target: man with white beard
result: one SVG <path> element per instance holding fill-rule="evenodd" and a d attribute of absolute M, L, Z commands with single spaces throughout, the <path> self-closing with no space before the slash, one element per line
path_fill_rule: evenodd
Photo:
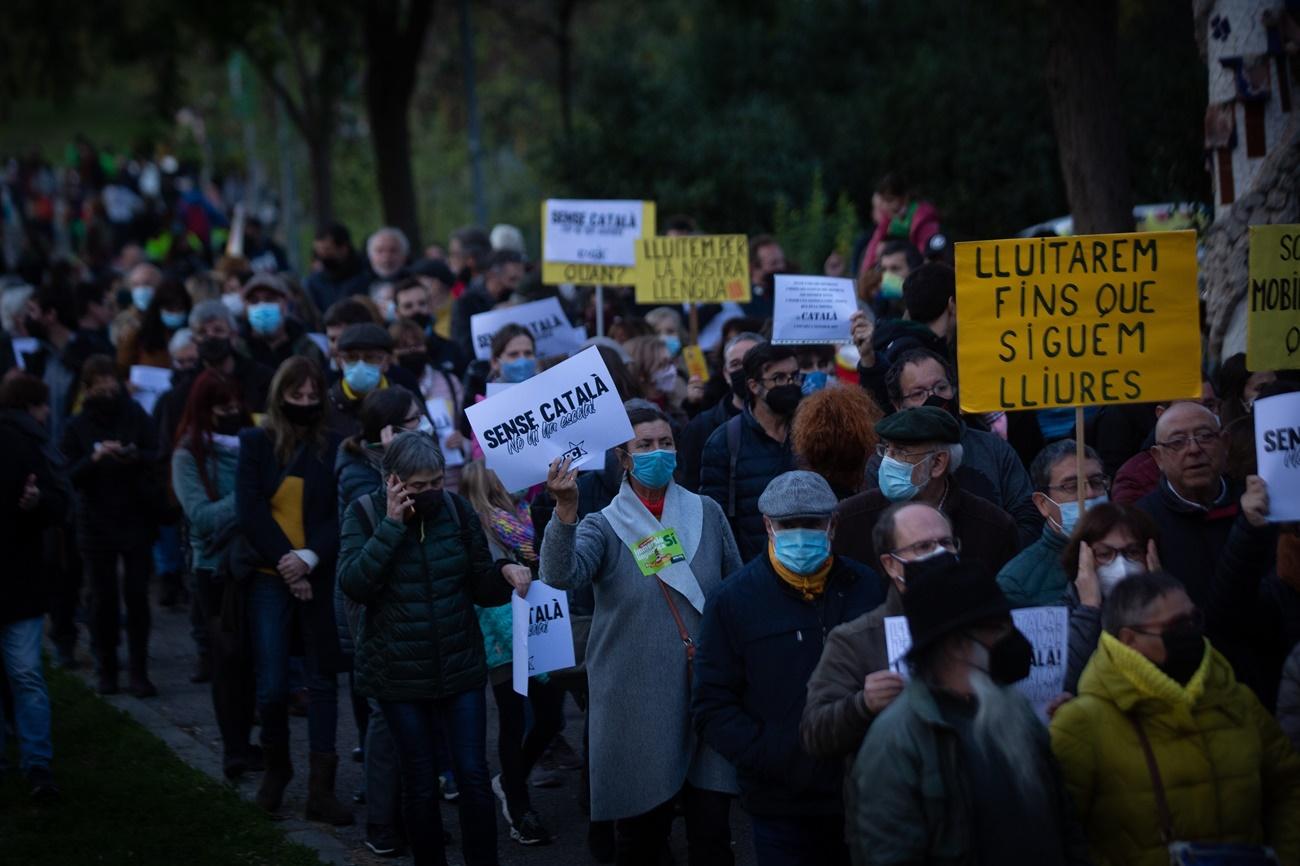
<path fill-rule="evenodd" d="M 948 553 L 906 566 L 903 606 L 913 643 L 907 658 L 912 677 L 901 695 L 873 722 L 850 774 L 856 808 L 846 819 L 855 864 L 1034 864 L 1040 866 L 1089 863 L 1086 844 L 1050 749 L 1047 732 L 1014 684 L 1029 675 L 1033 648 L 1011 621 L 1009 604 L 991 576 Z"/>

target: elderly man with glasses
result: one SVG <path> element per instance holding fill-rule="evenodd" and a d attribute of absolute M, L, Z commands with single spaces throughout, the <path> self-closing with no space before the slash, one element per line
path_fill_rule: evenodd
<path fill-rule="evenodd" d="M 1045 521 L 1040 538 L 1022 551 L 998 572 L 997 581 L 1013 608 L 1065 604 L 1070 580 L 1062 566 L 1062 552 L 1077 523 L 1087 510 L 1108 500 L 1109 478 L 1103 473 L 1101 460 L 1093 448 L 1085 446 L 1083 458 L 1085 485 L 1083 508 L 1079 504 L 1078 470 L 1075 442 L 1069 439 L 1051 443 L 1036 456 L 1030 467 L 1030 475 L 1034 486 L 1033 503 Z"/>
<path fill-rule="evenodd" d="M 1172 404 L 1158 419 L 1151 453 L 1162 474 L 1157 489 L 1136 503 L 1152 517 L 1159 529 L 1159 557 L 1165 568 L 1183 584 L 1191 601 L 1206 612 L 1207 636 L 1232 664 L 1238 678 L 1267 699 L 1274 692 L 1280 662 L 1268 646 L 1257 608 L 1260 582 L 1275 566 L 1278 527 L 1268 522 L 1269 500 L 1266 482 L 1256 475 L 1247 476 L 1244 487 L 1225 475 L 1228 447 L 1216 416 L 1198 403 L 1186 402 Z"/>

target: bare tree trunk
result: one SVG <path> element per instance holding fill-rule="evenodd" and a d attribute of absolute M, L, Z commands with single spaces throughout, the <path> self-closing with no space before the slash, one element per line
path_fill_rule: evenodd
<path fill-rule="evenodd" d="M 365 8 L 365 40 L 367 60 L 365 84 L 366 104 L 377 171 L 377 180 L 385 222 L 402 229 L 414 249 L 420 248 L 420 231 L 416 193 L 411 158 L 409 123 L 409 106 L 414 93 L 418 65 L 433 12 L 433 0 L 411 0 L 407 4 L 395 0 L 367 0 Z"/>
<path fill-rule="evenodd" d="M 319 230 L 334 221 L 332 186 L 332 143 L 333 135 L 331 129 L 306 140 L 307 144 L 311 187 L 312 215 L 315 228 Z"/>
<path fill-rule="evenodd" d="M 1120 109 L 1120 92 L 1118 76 L 1118 0 L 1055 0 L 1047 4 L 1049 19 L 1049 41 L 1047 75 L 1060 161 L 1076 234 L 1132 231 L 1133 200 L 1126 143 Z"/>
<path fill-rule="evenodd" d="M 567 143 L 572 140 L 573 127 L 572 120 L 572 45 L 571 27 L 577 0 L 559 0 L 557 15 L 558 22 L 556 35 L 558 70 L 558 85 L 563 139 Z"/>

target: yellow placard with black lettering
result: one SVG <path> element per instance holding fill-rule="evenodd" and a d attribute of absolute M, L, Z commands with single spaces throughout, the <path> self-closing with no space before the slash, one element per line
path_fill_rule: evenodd
<path fill-rule="evenodd" d="M 1300 224 L 1249 226 L 1249 277 L 1247 331 L 1247 368 L 1252 371 L 1300 369 Z"/>
<path fill-rule="evenodd" d="M 637 264 L 633 274 L 636 303 L 645 304 L 749 302 L 750 296 L 748 239 L 745 235 L 692 235 L 684 236 L 642 238 L 637 243 Z"/>
<path fill-rule="evenodd" d="M 664 529 L 640 539 L 631 550 L 640 571 L 646 576 L 654 576 L 672 564 L 686 561 L 685 553 L 675 529 Z"/>
<path fill-rule="evenodd" d="M 1179 231 L 967 242 L 956 244 L 957 357 L 961 410 L 971 412 L 1097 405 L 1199 398 L 1201 389 L 1201 346 L 1199 325 L 1195 231 Z"/>

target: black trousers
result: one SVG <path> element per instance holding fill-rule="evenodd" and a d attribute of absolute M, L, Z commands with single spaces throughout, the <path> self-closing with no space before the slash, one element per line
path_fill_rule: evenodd
<path fill-rule="evenodd" d="M 730 843 L 729 813 L 732 799 L 731 795 L 696 788 L 687 782 L 678 796 L 643 814 L 615 821 L 617 866 L 658 866 L 669 838 L 679 798 L 685 817 L 688 846 L 688 861 L 691 866 L 732 866 L 734 859 Z"/>
<path fill-rule="evenodd" d="M 81 556 L 75 545 L 75 528 L 70 524 L 49 529 L 46 534 L 45 561 L 50 564 L 51 588 L 49 607 L 51 640 L 62 649 L 71 649 L 76 643 L 78 638 L 76 620 L 83 583 L 83 565 Z"/>
<path fill-rule="evenodd" d="M 211 571 L 202 569 L 195 572 L 195 585 L 199 591 L 192 603 L 202 604 L 207 616 L 209 657 L 212 665 L 211 697 L 226 756 L 236 756 L 248 750 L 256 703 L 254 662 L 243 597 L 238 582 L 215 579 Z"/>
<path fill-rule="evenodd" d="M 502 786 L 511 815 L 515 819 L 532 808 L 528 792 L 528 777 L 543 753 L 562 728 L 563 701 L 566 692 L 553 683 L 530 679 L 527 699 L 515 692 L 511 680 L 492 686 L 498 710 L 499 729 L 498 754 L 502 770 Z M 533 724 L 526 732 L 525 701 L 532 705 Z"/>
<path fill-rule="evenodd" d="M 125 603 L 127 640 L 130 670 L 132 674 L 145 675 L 148 667 L 148 647 L 151 619 L 148 590 L 152 561 L 150 544 L 146 542 L 121 551 L 85 550 L 83 555 L 90 578 L 92 615 L 91 620 L 92 642 L 100 672 L 108 676 L 116 676 L 118 672 L 117 650 L 120 627 L 120 604 Z M 123 573 L 119 581 L 119 562 Z"/>

